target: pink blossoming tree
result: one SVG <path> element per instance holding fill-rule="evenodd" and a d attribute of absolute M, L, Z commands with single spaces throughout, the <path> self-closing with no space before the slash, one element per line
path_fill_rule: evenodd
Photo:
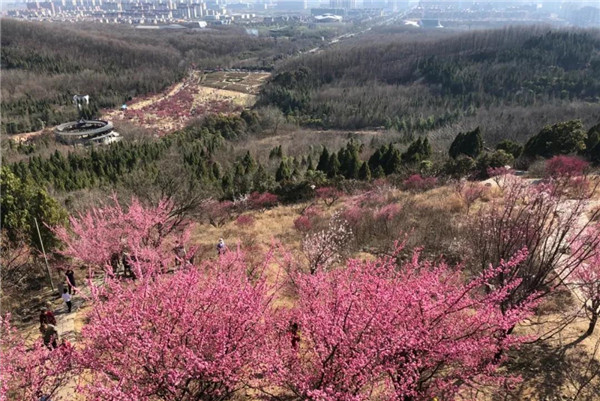
<path fill-rule="evenodd" d="M 188 223 L 170 215 L 174 205 L 165 199 L 153 207 L 146 207 L 134 198 L 127 209 L 123 209 L 115 199 L 113 205 L 93 209 L 85 214 L 70 218 L 70 229 L 59 226 L 53 229 L 56 235 L 65 245 L 60 254 L 88 265 L 90 269 L 101 268 L 111 275 L 117 274 L 116 260 L 121 261 L 134 268 L 134 273 L 137 278 L 146 271 L 154 271 L 157 265 L 167 271 L 177 259 L 175 250 L 182 247 L 187 248 L 191 227 Z M 188 257 L 193 257 L 193 249 L 189 249 Z"/>
<path fill-rule="evenodd" d="M 583 297 L 583 301 L 586 314 L 589 320 L 589 325 L 587 330 L 582 337 L 582 339 L 592 335 L 600 316 L 600 245 L 597 239 L 600 237 L 600 223 L 596 223 L 595 225 L 589 228 L 585 235 L 575 241 L 572 245 L 572 254 L 592 252 L 591 256 L 583 263 L 580 264 L 575 270 L 571 280 L 571 285 L 575 290 L 575 292 Z M 589 251 L 588 247 L 595 247 Z"/>
<path fill-rule="evenodd" d="M 66 400 L 59 396 L 59 390 L 63 387 L 73 378 L 74 350 L 68 343 L 61 344 L 58 348 L 50 350 L 39 340 L 29 345 L 10 323 L 10 316 L 0 317 L 0 401 L 15 400 L 37 400 L 46 395 L 53 400 Z"/>
<path fill-rule="evenodd" d="M 355 401 L 375 399 L 412 400 L 451 399 L 459 391 L 475 383 L 499 381 L 494 372 L 502 361 L 501 352 L 519 345 L 524 339 L 507 334 L 507 330 L 529 315 L 532 304 L 528 302 L 502 313 L 499 305 L 519 283 L 519 279 L 508 282 L 504 286 L 487 293 L 481 290 L 494 278 L 509 271 L 526 258 L 523 252 L 510 261 L 493 268 L 466 282 L 460 269 L 420 260 L 417 252 L 409 262 L 398 265 L 395 257 L 382 258 L 372 262 L 349 261 L 346 268 L 317 272 L 312 275 L 301 275 L 295 279 L 298 286 L 298 304 L 279 324 L 279 357 L 274 362 L 270 377 L 273 382 L 286 389 L 295 400 L 330 401 Z M 294 346 L 289 334 L 290 321 L 298 328 L 299 343 Z"/>
<path fill-rule="evenodd" d="M 81 386 L 81 390 L 92 400 L 116 400 L 147 401 L 159 399 L 166 401 L 227 400 L 244 387 L 262 370 L 269 350 L 267 339 L 271 318 L 270 299 L 265 281 L 261 278 L 250 279 L 247 274 L 247 267 L 240 253 L 232 251 L 223 255 L 216 261 L 204 264 L 198 268 L 184 269 L 168 275 L 147 275 L 142 279 L 132 283 L 110 279 L 106 286 L 95 288 L 92 292 L 94 306 L 89 315 L 90 322 L 82 330 L 81 366 L 91 380 L 87 386 Z"/>
<path fill-rule="evenodd" d="M 497 277 L 495 285 L 503 285 L 504 282 L 518 278 L 521 282 L 502 303 L 503 309 L 507 310 L 532 296 L 543 297 L 562 283 L 583 263 L 592 257 L 600 239 L 584 235 L 590 223 L 584 216 L 587 209 L 588 197 L 570 198 L 560 185 L 552 180 L 535 185 L 514 176 L 505 176 L 506 184 L 502 198 L 496 199 L 480 209 L 479 213 L 471 218 L 469 228 L 471 245 L 476 255 L 476 270 L 483 271 L 491 264 L 498 264 L 502 260 L 507 260 L 521 249 L 527 249 L 529 253 L 527 258 L 508 272 Z M 585 244 L 580 240 L 585 237 L 589 240 Z"/>

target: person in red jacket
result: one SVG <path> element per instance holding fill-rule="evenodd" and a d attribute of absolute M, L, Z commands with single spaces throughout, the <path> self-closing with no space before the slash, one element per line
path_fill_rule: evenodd
<path fill-rule="evenodd" d="M 43 307 L 42 309 L 41 307 L 39 319 L 40 321 L 40 325 L 45 324 L 49 324 L 56 325 L 56 319 L 52 311 L 45 307 Z"/>

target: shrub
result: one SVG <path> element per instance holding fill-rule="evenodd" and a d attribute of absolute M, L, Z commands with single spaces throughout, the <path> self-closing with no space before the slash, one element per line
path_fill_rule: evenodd
<path fill-rule="evenodd" d="M 510 140 L 504 140 L 502 141 L 496 145 L 496 150 L 502 150 L 511 155 L 512 155 L 514 159 L 516 159 L 522 154 L 523 150 L 523 146 L 517 143 Z"/>
<path fill-rule="evenodd" d="M 589 153 L 590 160 L 597 165 L 600 164 L 600 143 L 598 143 Z"/>
<path fill-rule="evenodd" d="M 480 178 L 488 178 L 487 173 L 488 169 L 493 168 L 499 168 L 507 166 L 511 166 L 514 162 L 513 156 L 503 150 L 496 150 L 495 152 L 482 154 L 477 161 L 477 165 L 478 173 Z"/>
<path fill-rule="evenodd" d="M 336 188 L 332 187 L 321 187 L 316 190 L 316 194 L 317 198 L 322 200 L 327 206 L 331 206 L 344 194 Z"/>
<path fill-rule="evenodd" d="M 597 124 L 588 130 L 587 137 L 585 142 L 586 148 L 586 153 L 591 154 L 594 149 L 600 144 L 600 124 Z M 598 147 L 596 151 L 600 152 L 600 147 Z"/>
<path fill-rule="evenodd" d="M 423 177 L 419 174 L 413 174 L 407 179 L 403 181 L 403 185 L 406 190 L 414 192 L 422 192 L 434 188 L 437 183 L 437 178 L 433 177 Z"/>
<path fill-rule="evenodd" d="M 455 159 L 451 159 L 447 161 L 444 167 L 445 173 L 455 178 L 461 178 L 470 174 L 475 167 L 475 161 L 471 157 L 460 155 Z"/>
<path fill-rule="evenodd" d="M 427 159 L 431 156 L 432 152 L 433 151 L 427 137 L 423 138 L 425 139 L 419 138 L 410 144 L 407 150 L 403 153 L 401 157 L 403 162 L 408 163 L 418 163 Z"/>
<path fill-rule="evenodd" d="M 391 221 L 400 213 L 402 209 L 400 205 L 395 203 L 387 204 L 375 212 L 374 216 L 377 220 L 386 221 L 384 222 Z"/>
<path fill-rule="evenodd" d="M 546 162 L 546 172 L 547 176 L 557 179 L 558 178 L 567 178 L 582 175 L 584 171 L 589 165 L 589 163 L 576 157 L 560 155 L 561 156 L 556 156 L 550 159 Z"/>
<path fill-rule="evenodd" d="M 303 215 L 301 216 L 300 216 L 294 220 L 294 225 L 297 230 L 303 233 L 305 233 L 311 230 L 312 228 L 312 223 L 309 217 L 310 216 Z"/>
<path fill-rule="evenodd" d="M 456 188 L 458 193 L 465 204 L 467 208 L 467 213 L 468 215 L 471 207 L 477 200 L 481 199 L 484 194 L 486 190 L 484 186 L 476 182 L 460 181 Z"/>
<path fill-rule="evenodd" d="M 261 193 L 253 192 L 248 199 L 248 203 L 251 209 L 263 209 L 275 206 L 278 202 L 278 196 L 268 192 Z"/>
<path fill-rule="evenodd" d="M 207 219 L 210 224 L 215 227 L 219 227 L 231 219 L 233 211 L 235 204 L 231 201 L 219 201 L 212 199 L 204 201 L 200 208 L 201 212 Z"/>
<path fill-rule="evenodd" d="M 351 205 L 342 212 L 342 217 L 354 228 L 361 220 L 367 212 L 357 205 Z"/>
<path fill-rule="evenodd" d="M 248 214 L 243 214 L 245 215 L 240 215 L 236 220 L 236 224 L 241 227 L 249 227 L 254 225 L 255 221 L 254 217 L 253 216 Z"/>

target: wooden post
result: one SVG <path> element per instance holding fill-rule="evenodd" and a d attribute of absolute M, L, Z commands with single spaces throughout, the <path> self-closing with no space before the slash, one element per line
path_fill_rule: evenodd
<path fill-rule="evenodd" d="M 38 223 L 36 218 L 34 216 L 34 219 L 36 226 L 37 231 L 45 261 L 47 272 L 50 282 L 53 291 L 55 291 L 55 288 L 51 275 L 48 262 L 43 243 Z"/>

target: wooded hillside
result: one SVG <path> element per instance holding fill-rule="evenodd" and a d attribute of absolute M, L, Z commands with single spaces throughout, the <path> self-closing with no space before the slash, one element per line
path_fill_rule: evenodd
<path fill-rule="evenodd" d="M 541 113 L 555 117 L 556 121 L 541 120 L 536 125 L 551 123 L 570 118 L 591 118 L 589 104 L 596 104 L 600 98 L 600 33 L 596 31 L 550 31 L 546 28 L 513 28 L 499 30 L 452 34 L 437 32 L 417 35 L 403 30 L 377 29 L 359 38 L 315 54 L 307 55 L 277 68 L 272 80 L 264 89 L 261 103 L 273 105 L 307 125 L 353 129 L 376 126 L 383 126 L 404 131 L 424 131 L 436 129 L 464 120 L 477 120 L 475 126 L 496 118 L 504 120 L 504 135 L 519 139 L 529 135 L 529 115 Z"/>

